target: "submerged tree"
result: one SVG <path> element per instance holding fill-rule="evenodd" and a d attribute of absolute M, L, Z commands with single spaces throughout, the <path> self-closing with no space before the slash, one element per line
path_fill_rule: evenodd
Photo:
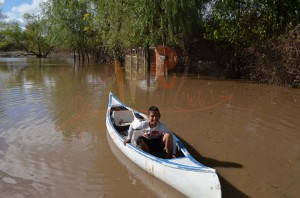
<path fill-rule="evenodd" d="M 46 25 L 47 24 L 45 20 L 36 15 L 25 14 L 24 18 L 28 21 L 25 29 L 22 29 L 20 25 L 17 23 L 6 24 L 5 28 L 2 30 L 2 34 L 5 35 L 6 42 L 10 42 L 17 46 L 23 50 L 29 55 L 34 55 L 38 58 L 46 57 L 50 53 L 54 46 L 51 43 L 51 35 L 48 34 L 48 29 Z"/>
<path fill-rule="evenodd" d="M 188 43 L 198 38 L 199 34 L 201 31 L 201 11 L 203 3 L 207 1 L 193 0 L 189 1 L 171 0 L 158 1 L 136 0 L 119 1 L 103 0 L 99 1 L 93 0 L 93 4 L 95 7 L 95 24 L 97 24 L 99 34 L 102 39 L 104 45 L 113 50 L 116 55 L 119 51 L 125 48 L 136 47 L 145 47 L 161 45 L 180 46 L 184 46 Z"/>
<path fill-rule="evenodd" d="M 43 5 L 44 9 L 44 13 L 47 18 L 48 22 L 52 24 L 51 27 L 51 34 L 55 35 L 56 39 L 56 44 L 62 48 L 76 52 L 80 58 L 84 59 L 89 51 L 94 48 L 96 41 L 96 35 L 94 29 L 92 7 L 91 9 L 90 1 L 86 0 L 75 0 L 71 1 L 65 0 L 51 0 Z"/>
<path fill-rule="evenodd" d="M 24 18 L 27 22 L 26 28 L 24 32 L 24 38 L 25 38 L 22 43 L 21 41 L 20 43 L 26 51 L 32 53 L 38 57 L 38 58 L 47 57 L 49 53 L 53 50 L 54 46 L 52 44 L 54 37 L 49 32 L 50 27 L 45 19 L 40 17 L 39 15 L 33 15 L 25 14 Z"/>

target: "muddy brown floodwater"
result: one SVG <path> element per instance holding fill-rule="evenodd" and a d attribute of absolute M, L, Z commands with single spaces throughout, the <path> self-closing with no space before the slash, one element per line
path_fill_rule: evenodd
<path fill-rule="evenodd" d="M 141 170 L 119 153 L 106 136 L 105 115 L 110 90 L 127 104 L 144 113 L 149 105 L 157 105 L 161 110 L 163 122 L 179 136 L 196 159 L 206 165 L 216 169 L 220 179 L 223 197 L 228 198 L 236 197 L 295 198 L 300 195 L 300 90 L 296 89 L 238 81 L 207 79 L 183 75 L 162 77 L 152 72 L 129 72 L 116 65 L 82 65 L 74 64 L 72 59 L 46 59 L 40 60 L 24 58 L 0 58 L 0 197 L 31 197 L 63 197 L 67 198 L 96 197 L 185 197 L 179 192 Z"/>

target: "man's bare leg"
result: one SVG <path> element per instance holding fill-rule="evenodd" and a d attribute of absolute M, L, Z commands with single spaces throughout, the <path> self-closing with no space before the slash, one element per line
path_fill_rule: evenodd
<path fill-rule="evenodd" d="M 164 133 L 163 139 L 164 145 L 165 143 L 166 154 L 166 158 L 170 158 L 172 157 L 173 137 L 171 133 L 166 133 L 165 135 Z"/>
<path fill-rule="evenodd" d="M 149 153 L 149 148 L 147 144 L 145 143 L 143 139 L 141 139 L 138 146 L 139 146 L 139 148 L 148 153 Z"/>

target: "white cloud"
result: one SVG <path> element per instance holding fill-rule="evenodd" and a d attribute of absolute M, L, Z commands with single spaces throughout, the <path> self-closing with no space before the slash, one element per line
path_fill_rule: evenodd
<path fill-rule="evenodd" d="M 4 4 L 4 0 L 0 0 L 0 20 L 1 22 L 4 17 L 3 12 L 2 14 L 2 9 Z"/>
<path fill-rule="evenodd" d="M 31 4 L 24 3 L 14 7 L 8 12 L 3 13 L 6 17 L 5 21 L 9 22 L 14 21 L 18 22 L 21 26 L 25 26 L 26 25 L 26 21 L 24 20 L 23 15 L 26 13 L 35 14 L 39 13 L 39 7 L 40 3 L 48 1 L 46 0 L 33 0 Z M 4 0 L 0 0 L 0 2 L 3 1 L 4 3 Z"/>

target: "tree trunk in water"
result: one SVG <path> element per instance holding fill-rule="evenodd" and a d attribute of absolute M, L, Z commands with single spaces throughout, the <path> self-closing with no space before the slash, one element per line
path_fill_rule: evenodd
<path fill-rule="evenodd" d="M 149 43 L 147 43 L 146 50 L 146 54 L 145 52 L 147 63 L 147 67 L 148 73 L 150 71 L 151 59 L 150 51 L 149 47 Z"/>

